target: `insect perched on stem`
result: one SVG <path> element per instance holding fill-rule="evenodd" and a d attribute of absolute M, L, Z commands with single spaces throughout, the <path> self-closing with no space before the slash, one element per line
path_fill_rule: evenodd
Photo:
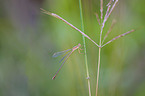
<path fill-rule="evenodd" d="M 59 61 L 59 63 L 63 60 L 64 60 L 62 64 L 56 73 L 53 77 L 52 80 L 54 80 L 56 76 L 62 67 L 65 62 L 74 51 L 78 49 L 79 53 L 81 52 L 79 51 L 83 49 L 80 48 L 81 46 L 80 42 L 77 46 L 75 46 L 71 49 L 70 49 L 63 51 L 54 53 L 52 57 L 56 57 L 65 53 L 68 52 L 64 57 Z M 67 51 L 71 51 L 69 52 Z"/>

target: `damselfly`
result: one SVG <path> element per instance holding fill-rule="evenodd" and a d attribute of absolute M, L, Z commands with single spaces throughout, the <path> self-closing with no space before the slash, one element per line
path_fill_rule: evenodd
<path fill-rule="evenodd" d="M 79 52 L 80 53 L 80 50 L 83 50 L 80 48 L 81 44 L 79 43 L 77 46 L 74 46 L 72 49 L 69 49 L 64 51 L 61 51 L 61 52 L 57 52 L 53 54 L 53 57 L 56 57 L 60 55 L 65 54 L 67 51 L 68 53 L 59 61 L 59 64 L 62 61 L 64 62 L 62 64 L 54 76 L 53 76 L 52 80 L 54 80 L 56 76 L 60 70 L 65 62 L 73 52 L 78 49 Z M 69 52 L 68 52 L 69 51 Z M 64 61 L 63 61 L 64 60 Z"/>

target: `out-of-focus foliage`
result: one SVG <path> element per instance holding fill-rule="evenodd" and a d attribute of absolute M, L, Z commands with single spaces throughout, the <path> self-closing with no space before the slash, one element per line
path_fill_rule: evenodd
<path fill-rule="evenodd" d="M 83 44 L 82 43 L 82 38 L 81 34 L 67 25 L 61 21 L 53 17 L 41 13 L 40 10 L 41 7 L 45 9 L 58 14 L 70 22 L 78 28 L 81 29 L 79 11 L 79 0 L 11 0 L 1 0 L 0 3 L 0 96 L 88 96 L 88 90 L 86 77 L 86 73 L 84 61 L 84 54 L 79 54 L 76 50 L 66 62 L 56 78 L 56 80 L 51 80 L 51 79 L 60 66 L 59 61 L 62 57 L 60 56 L 57 58 L 52 58 L 53 53 L 71 48 L 79 43 Z M 106 40 L 106 42 L 116 36 L 120 34 L 128 31 L 132 29 L 136 29 L 136 31 L 130 34 L 111 43 L 103 48 L 101 55 L 101 64 L 99 86 L 99 92 L 100 96 L 145 96 L 145 50 L 145 17 L 145 0 L 120 0 L 107 23 L 103 33 L 103 37 L 110 27 L 112 19 L 115 19 L 117 22 L 115 26 L 109 36 Z M 100 30 L 99 25 L 96 18 L 94 14 L 96 12 L 100 14 L 99 9 L 100 4 L 99 0 L 82 0 L 84 17 L 85 31 L 94 41 L 99 42 L 99 34 Z M 91 84 L 92 95 L 96 94 L 95 93 L 96 77 L 97 68 L 98 48 L 90 41 L 86 38 L 88 60 Z M 105 4 L 110 0 L 104 0 L 104 15 L 106 8 Z"/>

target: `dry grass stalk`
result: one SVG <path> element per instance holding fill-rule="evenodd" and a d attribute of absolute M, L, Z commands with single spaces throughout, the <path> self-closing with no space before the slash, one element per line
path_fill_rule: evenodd
<path fill-rule="evenodd" d="M 108 7 L 103 21 L 102 25 L 102 29 L 103 29 L 108 18 L 107 19 L 108 15 L 111 5 L 108 5 Z"/>
<path fill-rule="evenodd" d="M 102 47 L 99 47 L 98 63 L 97 77 L 96 90 L 96 96 L 98 95 L 98 86 L 99 82 L 98 84 L 99 80 L 99 74 L 100 70 L 99 72 L 100 68 L 100 59 L 101 55 L 100 57 L 101 53 L 101 48 L 106 45 L 113 41 L 114 40 L 116 40 L 118 38 L 125 35 L 125 34 L 120 35 L 117 37 L 115 37 L 115 39 L 113 37 L 113 39 L 102 46 L 102 36 L 103 31 L 105 24 L 107 20 L 111 14 L 116 5 L 118 1 L 119 0 L 116 0 L 112 6 L 112 9 L 111 6 L 111 2 L 115 0 L 110 0 L 110 1 L 107 5 L 108 7 L 103 21 L 102 17 L 103 19 L 102 15 L 103 17 L 102 13 L 103 15 L 103 0 L 101 0 L 101 4 L 99 5 L 101 5 L 100 9 L 101 13 L 101 24 L 102 22 L 101 26 L 100 37 L 100 41 L 99 46 L 100 46 Z M 131 33 L 129 32 L 125 33 L 127 34 Z M 107 35 L 108 36 L 109 32 L 110 34 L 110 30 Z M 111 30 L 113 28 L 109 29 Z"/>
<path fill-rule="evenodd" d="M 119 0 L 116 0 L 111 9 L 107 17 L 107 19 L 108 19 L 115 7 L 118 1 Z"/>
<path fill-rule="evenodd" d="M 97 20 L 100 26 L 101 23 L 100 22 L 99 15 L 96 13 L 95 13 Z"/>
<path fill-rule="evenodd" d="M 122 34 L 116 37 L 115 37 L 102 46 L 103 47 L 108 44 L 115 40 L 128 34 L 135 31 L 133 28 L 132 30 Z"/>
<path fill-rule="evenodd" d="M 106 6 L 112 5 L 111 4 L 112 0 L 110 0 L 108 4 Z"/>
<path fill-rule="evenodd" d="M 84 36 L 90 40 L 96 45 L 99 47 L 101 47 L 87 35 L 83 32 L 70 23 L 58 15 L 54 13 L 52 13 L 41 8 L 39 9 L 41 9 L 43 13 L 50 15 L 61 20 L 73 28 L 79 32 Z"/>
<path fill-rule="evenodd" d="M 100 45 L 101 43 L 101 41 L 103 29 L 105 25 L 105 23 L 107 20 L 108 15 L 111 5 L 110 6 L 111 3 L 106 4 L 108 5 L 108 7 L 103 21 L 101 25 L 100 40 Z"/>
<path fill-rule="evenodd" d="M 101 21 L 103 18 L 103 0 L 100 0 L 101 3 L 100 4 L 101 8 L 100 6 L 101 17 Z"/>
<path fill-rule="evenodd" d="M 108 7 L 102 24 L 102 27 L 101 27 L 102 31 L 101 31 L 101 35 L 102 35 L 102 32 L 106 22 L 110 15 L 110 16 L 118 1 L 118 0 L 115 1 L 115 3 L 113 4 L 112 8 L 111 8 L 111 2 L 112 2 L 112 0 L 109 1 L 109 3 L 107 4 Z M 111 9 L 110 9 L 111 8 Z"/>
<path fill-rule="evenodd" d="M 102 43 L 103 44 L 105 40 L 108 36 L 109 32 L 110 33 L 116 22 L 116 20 L 113 20 L 110 28 L 104 37 Z"/>

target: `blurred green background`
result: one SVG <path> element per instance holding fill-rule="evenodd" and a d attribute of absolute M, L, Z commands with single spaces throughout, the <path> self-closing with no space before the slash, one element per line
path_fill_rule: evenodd
<path fill-rule="evenodd" d="M 82 41 L 82 35 L 78 32 L 67 25 L 61 21 L 53 17 L 47 15 L 40 12 L 40 8 L 43 8 L 52 12 L 56 13 L 64 18 L 81 30 L 81 23 L 79 13 L 79 0 L 1 0 L 0 3 L 0 96 L 88 96 L 88 89 L 87 85 L 85 65 L 84 60 L 84 54 L 79 54 L 76 50 L 69 58 L 64 65 L 62 69 L 56 78 L 56 80 L 51 79 L 54 75 L 60 66 L 59 61 L 62 57 L 61 55 L 57 58 L 52 58 L 53 53 L 71 48 L 79 43 L 83 44 Z M 113 42 L 106 46 L 102 49 L 101 58 L 100 76 L 99 83 L 99 96 L 145 96 L 145 31 L 144 33 L 145 27 L 145 0 L 120 0 L 116 7 L 106 24 L 103 36 L 110 26 L 113 19 L 115 19 L 117 22 L 111 33 L 109 35 L 105 42 L 120 34 L 128 31 L 132 29 L 137 29 L 136 31 L 128 35 Z M 100 30 L 99 25 L 96 18 L 94 14 L 96 11 L 100 16 L 99 8 L 100 0 L 82 0 L 83 12 L 84 19 L 85 31 L 94 41 L 99 42 L 99 34 Z M 87 52 L 90 76 L 92 96 L 96 95 L 95 94 L 96 76 L 97 68 L 98 48 L 90 41 L 86 39 Z M 106 10 L 106 5 L 109 0 L 104 0 L 104 10 Z"/>

